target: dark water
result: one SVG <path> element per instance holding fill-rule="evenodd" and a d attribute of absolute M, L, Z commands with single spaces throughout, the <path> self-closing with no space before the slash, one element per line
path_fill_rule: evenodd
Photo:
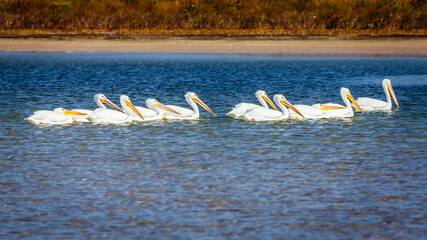
<path fill-rule="evenodd" d="M 0 239 L 126 238 L 157 239 L 367 239 L 422 239 L 427 237 L 426 150 L 427 58 L 274 57 L 178 54 L 128 54 L 0 53 Z M 201 121 L 159 122 L 125 126 L 80 125 L 44 127 L 34 126 L 23 120 L 36 110 L 59 108 L 96 108 L 92 98 L 95 93 L 103 93 L 117 104 L 120 94 L 128 94 L 136 105 L 143 105 L 146 98 L 153 97 L 166 104 L 185 105 L 183 95 L 188 91 L 194 91 L 219 117 L 214 117 L 203 110 Z M 243 101 L 256 102 L 254 92 L 260 88 L 271 95 L 281 93 L 294 104 L 308 104 L 330 101 L 340 103 L 339 88 L 343 86 L 350 88 L 354 97 L 365 96 L 385 99 L 380 83 L 383 78 L 391 78 L 401 109 L 387 113 L 369 113 L 345 120 L 292 121 L 256 123 L 234 120 L 224 115 L 236 104 Z"/>

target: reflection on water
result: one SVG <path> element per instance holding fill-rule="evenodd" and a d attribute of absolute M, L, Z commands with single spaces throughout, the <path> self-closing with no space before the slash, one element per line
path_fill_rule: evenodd
<path fill-rule="evenodd" d="M 261 238 L 396 239 L 404 238 L 421 239 L 425 237 L 426 131 L 425 100 L 427 70 L 425 58 L 309 58 L 167 54 L 63 54 L 1 53 L 0 58 L 0 122 L 0 154 L 1 238 L 154 238 Z M 117 103 L 120 94 L 128 94 L 136 105 L 143 105 L 146 98 L 153 97 L 164 103 L 185 106 L 184 92 L 192 90 L 219 116 L 217 118 L 202 110 L 202 120 L 140 123 L 128 126 L 107 125 L 33 126 L 22 120 L 36 110 L 58 108 L 96 108 L 92 96 L 101 92 Z M 384 99 L 380 81 L 386 77 L 391 79 L 401 107 L 398 111 L 360 114 L 345 120 L 318 120 L 257 123 L 233 120 L 224 114 L 241 101 L 256 102 L 254 92 L 261 88 L 271 95 L 281 93 L 294 104 L 308 104 L 327 101 L 340 102 L 339 87 L 349 87 L 355 97 L 366 96 Z"/>

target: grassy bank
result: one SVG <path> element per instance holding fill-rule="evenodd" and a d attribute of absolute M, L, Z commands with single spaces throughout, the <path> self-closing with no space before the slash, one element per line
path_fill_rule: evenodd
<path fill-rule="evenodd" d="M 4 34 L 35 33 L 53 32 L 58 33 L 98 33 L 107 32 L 129 34 L 190 35 L 385 35 L 396 34 L 425 35 L 427 27 L 427 4 L 422 0 L 291 0 L 285 1 L 243 0 L 185 0 L 181 1 L 159 0 L 55 0 L 0 0 L 0 32 Z"/>

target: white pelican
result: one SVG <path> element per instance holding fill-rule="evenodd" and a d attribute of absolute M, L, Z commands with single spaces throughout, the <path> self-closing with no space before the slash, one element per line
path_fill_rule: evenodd
<path fill-rule="evenodd" d="M 213 115 L 216 116 L 206 104 L 193 92 L 188 92 L 184 95 L 187 102 L 192 108 L 192 110 L 190 109 L 185 108 L 173 105 L 165 105 L 168 107 L 180 113 L 180 115 L 169 112 L 164 112 L 166 118 L 169 119 L 173 119 L 190 120 L 199 118 L 199 109 L 196 103 L 200 105 Z"/>
<path fill-rule="evenodd" d="M 242 102 L 234 107 L 231 111 L 226 114 L 234 118 L 238 118 L 242 116 L 245 113 L 254 108 L 260 107 L 261 106 L 255 104 Z M 275 110 L 279 111 L 279 110 L 273 103 L 266 93 L 265 91 L 259 90 L 255 93 L 256 97 L 261 104 L 262 108 L 269 109 L 267 103 L 271 105 Z"/>
<path fill-rule="evenodd" d="M 95 96 L 94 94 L 94 99 L 95 103 L 100 107 L 97 109 L 107 109 L 105 105 L 103 104 L 107 104 L 109 105 L 115 109 L 123 113 L 126 113 L 111 101 L 103 94 L 96 94 Z M 86 115 L 76 116 L 72 117 L 78 122 L 89 122 L 89 120 L 87 119 L 89 115 L 93 113 L 93 110 L 81 109 L 74 109 L 71 111 L 76 111 L 84 113 L 86 113 Z"/>
<path fill-rule="evenodd" d="M 95 110 L 93 113 L 88 116 L 88 120 L 92 123 L 98 124 L 100 123 L 115 124 L 123 124 L 132 122 L 135 118 L 131 115 L 134 111 L 141 119 L 145 119 L 143 117 L 135 107 L 130 100 L 128 96 L 124 95 L 120 95 L 120 101 L 121 105 L 126 113 L 127 114 L 114 110 L 108 109 L 104 109 L 100 108 Z"/>
<path fill-rule="evenodd" d="M 243 114 L 240 118 L 243 118 L 244 120 L 253 121 L 270 121 L 288 119 L 289 117 L 289 113 L 287 108 L 285 107 L 288 107 L 299 114 L 300 116 L 304 118 L 304 116 L 288 101 L 286 99 L 283 95 L 277 94 L 273 96 L 273 99 L 276 104 L 281 110 L 282 111 L 279 111 L 262 107 L 257 107 L 250 110 Z"/>
<path fill-rule="evenodd" d="M 31 124 L 38 125 L 51 125 L 70 124 L 75 122 L 77 121 L 73 119 L 73 116 L 83 115 L 87 115 L 86 114 L 81 112 L 69 110 L 67 110 L 63 108 L 57 108 L 52 111 L 46 110 L 42 110 L 34 112 L 34 114 L 24 120 L 28 120 Z"/>
<path fill-rule="evenodd" d="M 326 116 L 323 117 L 327 118 L 335 118 L 354 117 L 354 113 L 350 102 L 351 100 L 355 106 L 363 113 L 363 110 L 356 102 L 351 94 L 349 89 L 347 88 L 341 88 L 340 91 L 341 97 L 345 104 L 345 106 L 338 104 L 333 103 L 321 104 L 315 104 L 311 106 L 314 107 L 326 112 Z"/>
<path fill-rule="evenodd" d="M 356 101 L 364 111 L 368 112 L 369 111 L 386 111 L 391 110 L 392 104 L 390 96 L 390 93 L 397 107 L 399 109 L 399 105 L 389 79 L 384 79 L 382 82 L 382 86 L 385 94 L 387 102 L 367 97 L 358 97 Z"/>
<path fill-rule="evenodd" d="M 172 113 L 180 115 L 180 113 L 163 104 L 159 102 L 155 99 L 147 99 L 146 101 L 146 105 L 148 108 L 148 110 L 150 110 L 156 113 L 155 115 L 146 116 L 142 116 L 145 118 L 143 120 L 133 112 L 132 111 L 133 118 L 134 116 L 134 121 L 147 121 L 160 120 L 164 120 L 168 119 L 164 116 L 166 110 Z M 138 107 L 136 105 L 136 109 L 139 111 Z"/>

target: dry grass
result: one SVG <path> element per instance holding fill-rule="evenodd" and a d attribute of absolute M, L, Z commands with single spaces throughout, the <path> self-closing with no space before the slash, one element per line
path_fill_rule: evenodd
<path fill-rule="evenodd" d="M 133 34 L 168 35 L 186 36 L 191 35 L 205 35 L 209 36 L 218 35 L 250 35 L 365 35 L 416 34 L 425 35 L 427 23 L 427 4 L 422 0 L 298 0 L 276 1 L 252 0 L 185 0 L 181 1 L 161 0 L 103 0 L 0 0 L 0 32 L 4 34 L 25 33 L 45 33 L 49 32 L 64 33 L 110 33 Z"/>

